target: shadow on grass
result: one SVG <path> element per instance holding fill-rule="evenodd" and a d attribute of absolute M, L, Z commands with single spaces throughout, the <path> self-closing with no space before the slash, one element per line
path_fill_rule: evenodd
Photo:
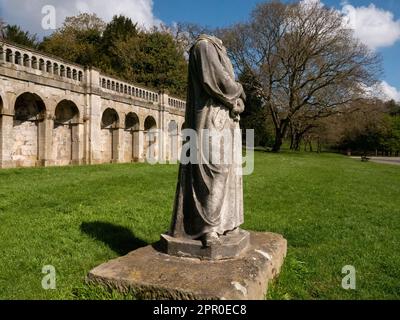
<path fill-rule="evenodd" d="M 81 231 L 86 234 L 95 239 L 101 241 L 107 245 L 116 253 L 121 256 L 126 254 L 137 249 L 149 245 L 146 242 L 136 237 L 130 229 L 120 226 L 114 225 L 110 223 L 95 221 L 97 222 L 83 222 L 80 227 Z"/>

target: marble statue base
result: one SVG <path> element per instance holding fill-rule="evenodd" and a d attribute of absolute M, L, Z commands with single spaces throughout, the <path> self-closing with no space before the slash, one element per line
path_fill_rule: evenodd
<path fill-rule="evenodd" d="M 138 299 L 179 300 L 201 300 L 205 299 L 220 300 L 264 300 L 267 292 L 268 282 L 278 276 L 286 254 L 287 242 L 280 234 L 250 232 L 250 243 L 247 249 L 239 257 L 232 259 L 215 261 L 181 257 L 169 255 L 159 251 L 156 246 L 148 246 L 134 251 L 127 255 L 103 264 L 90 271 L 87 277 L 87 283 L 104 286 L 118 291 L 124 294 L 131 293 Z"/>
<path fill-rule="evenodd" d="M 193 258 L 198 258 L 206 260 L 217 260 L 230 259 L 238 257 L 247 249 L 250 243 L 250 233 L 244 230 L 240 230 L 236 233 L 232 233 L 221 237 L 219 243 L 212 244 L 208 247 L 204 247 L 200 240 L 193 240 L 174 238 L 165 234 L 161 235 L 160 247 L 161 251 L 167 254 L 175 256 Z"/>

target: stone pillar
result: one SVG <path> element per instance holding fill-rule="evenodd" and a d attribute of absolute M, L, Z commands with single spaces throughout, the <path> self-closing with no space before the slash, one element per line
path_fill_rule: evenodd
<path fill-rule="evenodd" d="M 160 98 L 160 102 L 159 109 L 160 107 L 159 118 L 159 130 L 160 128 L 158 140 L 159 152 L 159 161 L 164 164 L 168 158 L 168 121 L 168 105 L 169 95 L 168 91 L 164 91 L 159 94 Z"/>
<path fill-rule="evenodd" d="M 144 131 L 136 130 L 134 131 L 133 132 L 133 147 L 132 145 L 133 151 L 132 149 L 133 155 L 133 161 L 135 162 L 139 162 L 141 158 L 141 151 L 139 150 L 143 150 L 143 145 L 144 144 L 140 145 L 140 132 L 144 133 L 142 132 Z"/>
<path fill-rule="evenodd" d="M 0 50 L 0 60 L 1 62 L 5 62 L 6 58 L 6 49 L 3 47 L 1 47 Z"/>
<path fill-rule="evenodd" d="M 86 69 L 83 81 L 85 86 L 86 84 L 87 91 L 86 95 L 87 107 L 85 118 L 86 120 L 87 142 L 87 164 L 98 164 L 102 162 L 101 155 L 101 119 L 102 115 L 101 108 L 101 100 L 99 83 L 100 75 L 99 71 L 92 69 Z"/>
<path fill-rule="evenodd" d="M 119 163 L 123 162 L 124 156 L 124 130 L 120 125 L 118 128 L 113 131 L 113 157 L 112 162 L 115 163 Z"/>
<path fill-rule="evenodd" d="M 138 162 L 145 162 L 146 157 L 144 147 L 145 140 L 144 129 L 142 128 L 136 132 L 134 133 L 136 134 L 135 137 L 137 136 L 137 140 L 135 139 L 135 145 L 137 141 L 138 155 Z M 145 124 L 140 124 L 143 125 Z"/>
<path fill-rule="evenodd" d="M 0 168 L 9 168 L 14 166 L 12 160 L 11 156 L 13 141 L 13 122 L 14 116 L 10 114 L 0 114 Z"/>
<path fill-rule="evenodd" d="M 71 134 L 72 140 L 72 164 L 75 165 L 80 165 L 84 163 L 83 159 L 84 157 L 84 123 L 78 123 L 73 125 Z"/>
<path fill-rule="evenodd" d="M 38 123 L 38 161 L 37 166 L 47 166 L 52 164 L 56 162 L 56 159 L 52 159 L 53 134 L 54 124 L 54 116 L 46 112 L 44 116 L 43 120 Z"/>

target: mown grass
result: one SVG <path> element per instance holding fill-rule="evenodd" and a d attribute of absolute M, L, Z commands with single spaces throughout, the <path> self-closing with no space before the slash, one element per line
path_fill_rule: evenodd
<path fill-rule="evenodd" d="M 269 288 L 268 299 L 400 299 L 400 167 L 356 161 L 338 155 L 291 153 L 273 154 L 256 152 L 255 173 L 245 177 L 244 185 L 246 221 L 244 228 L 257 231 L 270 231 L 283 234 L 289 243 L 288 254 L 281 276 Z M 99 288 L 88 287 L 84 283 L 85 276 L 90 269 L 105 261 L 127 253 L 136 248 L 157 241 L 160 233 L 168 230 L 177 176 L 177 166 L 154 166 L 143 164 L 0 170 L 0 299 L 115 299 L 134 298 L 133 295 L 125 296 Z M 41 268 L 46 265 L 54 265 L 57 273 L 57 290 L 43 290 L 41 284 L 43 276 Z M 357 290 L 346 291 L 341 286 L 344 265 L 353 265 L 357 272 Z"/>

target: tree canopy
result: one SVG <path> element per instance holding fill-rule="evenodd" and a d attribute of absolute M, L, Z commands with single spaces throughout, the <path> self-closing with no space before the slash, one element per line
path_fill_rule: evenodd
<path fill-rule="evenodd" d="M 220 32 L 238 71 L 247 74 L 248 86 L 253 88 L 268 109 L 275 128 L 275 138 L 274 151 L 279 151 L 284 137 L 290 127 L 303 129 L 311 126 L 314 121 L 340 111 L 340 108 L 362 96 L 364 88 L 374 85 L 380 70 L 379 60 L 375 53 L 355 39 L 351 30 L 345 28 L 342 17 L 337 11 L 329 9 L 317 3 L 305 4 L 301 2 L 288 4 L 277 1 L 258 4 L 252 13 L 249 22 L 237 24 Z"/>
<path fill-rule="evenodd" d="M 84 66 L 97 68 L 108 74 L 121 78 L 127 81 L 144 85 L 159 90 L 167 90 L 171 93 L 182 97 L 186 96 L 187 70 L 187 62 L 185 58 L 185 49 L 166 27 L 155 27 L 150 30 L 143 30 L 129 18 L 122 15 L 114 16 L 110 22 L 106 23 L 95 14 L 83 13 L 73 17 L 67 17 L 62 26 L 49 36 L 39 42 L 35 36 L 17 26 L 4 25 L 3 21 L 0 25 L 0 36 L 10 41 L 33 48 L 37 48 L 43 51 Z"/>

